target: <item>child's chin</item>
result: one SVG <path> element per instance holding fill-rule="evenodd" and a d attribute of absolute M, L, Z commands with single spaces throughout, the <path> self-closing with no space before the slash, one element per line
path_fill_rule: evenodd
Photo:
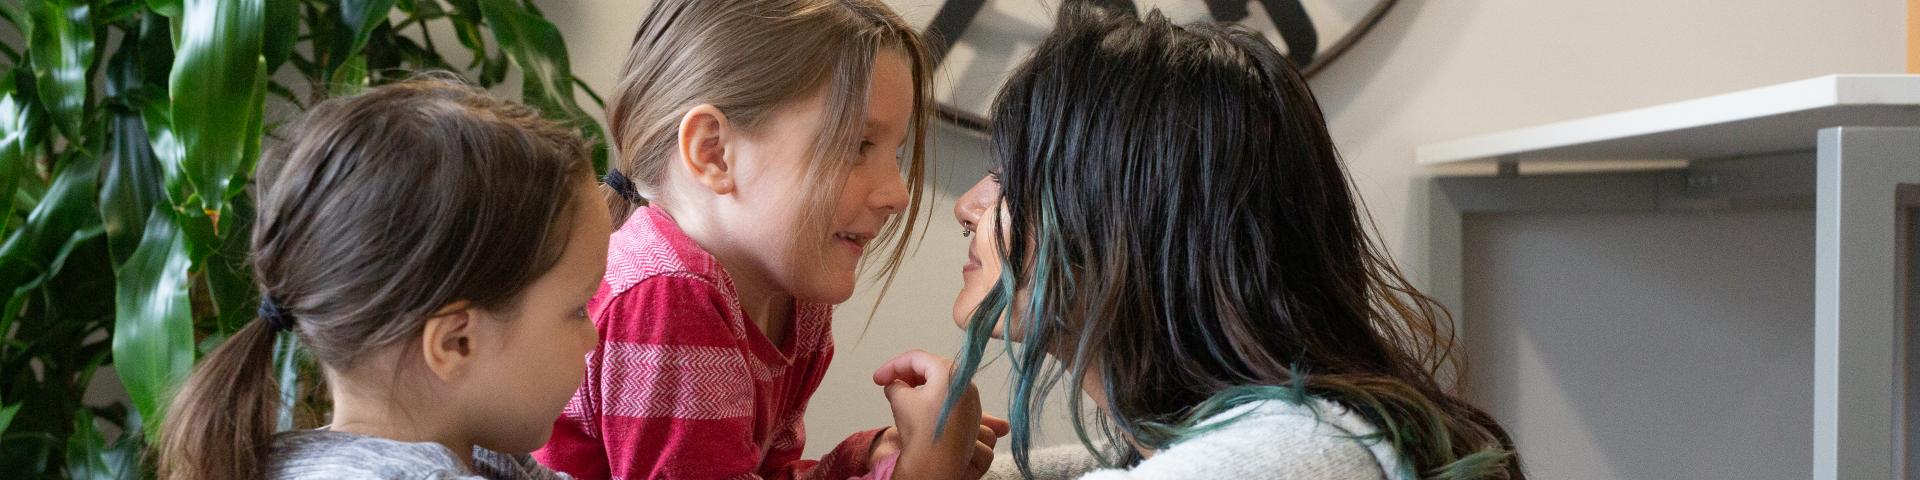
<path fill-rule="evenodd" d="M 843 279 L 834 279 L 817 283 L 816 287 L 807 292 L 796 292 L 795 296 L 804 301 L 823 304 L 836 305 L 845 302 L 851 298 L 854 285 L 854 280 L 850 277 Z"/>

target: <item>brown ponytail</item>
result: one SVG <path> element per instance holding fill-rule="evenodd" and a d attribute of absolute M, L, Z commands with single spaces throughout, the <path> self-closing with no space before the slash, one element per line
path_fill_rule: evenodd
<path fill-rule="evenodd" d="M 452 81 L 428 78 L 384 86 L 315 106 L 266 157 L 256 177 L 257 218 L 253 234 L 251 263 L 258 288 L 273 301 L 270 317 L 241 329 L 200 363 L 172 403 L 160 432 L 160 474 L 165 479 L 241 479 L 267 476 L 280 393 L 274 384 L 272 353 L 277 330 L 292 330 L 304 355 L 329 370 L 346 370 L 370 353 L 417 338 L 429 313 L 461 299 L 486 309 L 510 308 L 518 293 L 557 262 L 571 227 L 573 190 L 591 175 L 587 145 L 574 131 L 543 119 L 530 107 L 494 99 L 482 91 Z"/>
<path fill-rule="evenodd" d="M 272 352 L 276 334 L 264 322 L 255 321 L 237 332 L 200 362 L 194 373 L 182 387 L 175 402 L 169 407 L 161 440 L 161 478 L 258 478 L 262 476 L 262 462 L 277 423 L 280 394 L 273 378 Z"/>

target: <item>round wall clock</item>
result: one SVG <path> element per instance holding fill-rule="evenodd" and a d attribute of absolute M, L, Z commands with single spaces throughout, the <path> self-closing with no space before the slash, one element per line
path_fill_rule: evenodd
<path fill-rule="evenodd" d="M 1053 16 L 1061 1 L 1084 1 L 1088 0 L 885 0 L 922 29 L 934 50 L 936 96 L 942 118 L 966 128 L 983 131 L 987 125 L 986 114 L 1008 71 L 1022 61 L 1051 28 Z M 1336 58 L 1381 18 L 1396 0 L 1093 0 L 1114 3 L 1130 3 L 1141 13 L 1157 8 L 1177 23 L 1209 20 L 1237 24 L 1265 35 L 1309 77 Z"/>

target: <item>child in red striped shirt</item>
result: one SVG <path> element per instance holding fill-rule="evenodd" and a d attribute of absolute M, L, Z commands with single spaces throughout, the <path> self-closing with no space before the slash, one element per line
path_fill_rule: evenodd
<path fill-rule="evenodd" d="M 535 455 L 542 463 L 581 478 L 890 478 L 977 478 L 991 460 L 993 440 L 1005 429 L 980 426 L 979 402 L 969 395 L 937 429 L 945 385 L 925 379 L 945 375 L 875 375 L 893 406 L 895 426 L 853 435 L 819 460 L 802 460 L 804 407 L 820 384 L 834 352 L 830 326 L 832 307 L 850 297 L 865 250 L 877 239 L 890 239 L 878 267 L 890 279 L 923 203 L 924 139 L 929 118 L 929 69 L 924 46 L 914 30 L 878 0 L 658 0 L 653 3 L 636 35 L 607 118 L 620 159 L 606 180 L 617 232 L 611 237 L 606 275 L 589 308 L 602 340 L 589 357 L 586 380 L 555 424 L 551 441 Z"/>

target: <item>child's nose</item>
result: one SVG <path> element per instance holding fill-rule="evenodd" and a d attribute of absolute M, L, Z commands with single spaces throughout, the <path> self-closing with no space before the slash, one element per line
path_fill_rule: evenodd
<path fill-rule="evenodd" d="M 888 215 L 896 214 L 905 209 L 909 200 L 909 192 L 896 167 L 891 175 L 887 175 L 870 197 L 871 203 L 874 209 Z"/>

